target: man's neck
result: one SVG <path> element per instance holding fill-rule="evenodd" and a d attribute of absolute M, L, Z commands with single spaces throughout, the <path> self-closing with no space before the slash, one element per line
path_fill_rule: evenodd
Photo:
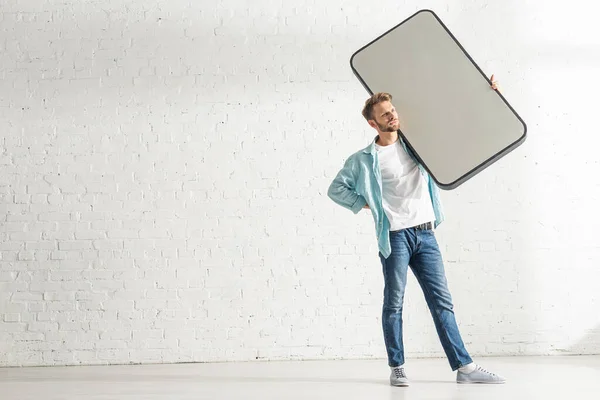
<path fill-rule="evenodd" d="M 398 135 L 397 131 L 392 131 L 394 132 L 379 132 L 378 136 L 379 136 L 376 142 L 379 146 L 387 146 L 395 143 L 398 139 Z"/>

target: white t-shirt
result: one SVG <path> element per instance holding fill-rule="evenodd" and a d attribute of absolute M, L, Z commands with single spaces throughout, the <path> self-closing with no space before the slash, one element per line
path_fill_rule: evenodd
<path fill-rule="evenodd" d="M 417 165 L 402 147 L 400 139 L 393 144 L 386 146 L 375 145 L 378 155 L 382 181 L 383 199 L 383 208 L 391 224 L 390 231 L 399 230 L 435 220 L 435 216 L 426 178 L 421 173 Z"/>

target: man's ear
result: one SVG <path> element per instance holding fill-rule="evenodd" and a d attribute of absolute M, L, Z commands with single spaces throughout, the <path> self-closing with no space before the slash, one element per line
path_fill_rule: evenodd
<path fill-rule="evenodd" d="M 368 120 L 368 123 L 372 128 L 377 129 L 377 126 L 374 120 Z"/>

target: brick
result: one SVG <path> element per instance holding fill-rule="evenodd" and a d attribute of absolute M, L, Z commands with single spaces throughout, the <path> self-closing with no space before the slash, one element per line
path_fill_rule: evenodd
<path fill-rule="evenodd" d="M 20 314 L 16 314 L 12 313 L 14 314 L 4 314 L 3 317 L 3 321 L 6 322 L 20 322 L 21 320 L 21 316 Z"/>

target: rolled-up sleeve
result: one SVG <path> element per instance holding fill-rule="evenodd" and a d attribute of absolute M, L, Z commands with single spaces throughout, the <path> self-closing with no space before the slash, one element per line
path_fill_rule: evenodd
<path fill-rule="evenodd" d="M 356 192 L 356 173 L 353 161 L 349 158 L 345 163 L 343 167 L 338 173 L 330 185 L 327 194 L 334 202 L 350 210 L 356 215 L 367 203 L 366 199 Z"/>

